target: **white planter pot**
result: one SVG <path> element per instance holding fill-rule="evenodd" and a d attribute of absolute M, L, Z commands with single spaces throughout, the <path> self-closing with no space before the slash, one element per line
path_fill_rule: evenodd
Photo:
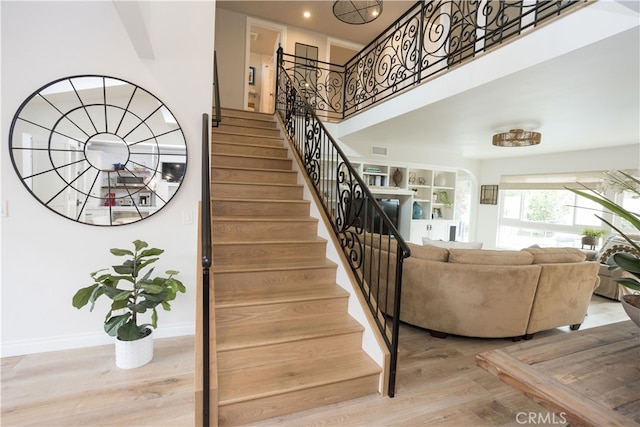
<path fill-rule="evenodd" d="M 153 334 L 151 333 L 144 338 L 133 341 L 122 341 L 116 338 L 116 342 L 115 346 L 116 352 L 116 366 L 122 369 L 130 369 L 142 366 L 150 362 L 153 357 Z"/>

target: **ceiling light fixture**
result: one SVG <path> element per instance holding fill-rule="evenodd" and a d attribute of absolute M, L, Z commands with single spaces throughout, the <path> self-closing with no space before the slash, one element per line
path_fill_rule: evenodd
<path fill-rule="evenodd" d="M 382 12 L 382 0 L 335 0 L 333 4 L 333 13 L 338 19 L 346 23 L 359 25 L 368 23 L 376 19 Z"/>
<path fill-rule="evenodd" d="M 512 129 L 509 131 L 493 135 L 492 143 L 494 146 L 507 147 L 517 147 L 530 146 L 540 144 L 541 140 L 541 133 L 530 131 L 526 131 L 522 129 Z"/>

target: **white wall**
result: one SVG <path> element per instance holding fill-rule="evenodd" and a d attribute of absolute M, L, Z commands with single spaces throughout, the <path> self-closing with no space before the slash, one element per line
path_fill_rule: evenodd
<path fill-rule="evenodd" d="M 244 15 L 222 9 L 216 9 L 216 43 L 215 47 L 217 58 L 220 89 L 220 101 L 223 108 L 244 109 L 244 88 L 246 84 L 248 67 L 245 63 L 246 49 L 246 16 Z"/>
<path fill-rule="evenodd" d="M 157 270 L 178 269 L 188 294 L 178 296 L 171 312 L 160 311 L 158 337 L 194 333 L 197 225 L 195 220 L 200 189 L 200 172 L 201 114 L 211 112 L 211 97 L 215 2 L 143 2 L 140 9 L 152 51 L 140 58 L 112 2 L 18 2 L 2 1 L 1 8 L 2 70 L 2 120 L 1 183 L 3 214 L 1 221 L 1 339 L 3 356 L 95 345 L 113 342 L 101 329 L 108 302 L 103 300 L 92 313 L 85 309 L 79 311 L 71 306 L 71 298 L 77 289 L 92 284 L 88 273 L 112 264 L 113 258 L 107 251 L 113 247 L 128 247 L 133 240 L 141 239 L 167 251 L 157 266 Z M 78 74 L 102 74 L 117 77 L 137 84 L 160 98 L 175 115 L 185 134 L 188 148 L 188 167 L 182 189 L 161 212 L 143 221 L 118 227 L 98 227 L 74 223 L 46 209 L 25 190 L 13 169 L 8 153 L 8 132 L 13 115 L 23 101 L 34 91 L 52 80 Z M 145 42 L 143 37 L 134 41 Z"/>

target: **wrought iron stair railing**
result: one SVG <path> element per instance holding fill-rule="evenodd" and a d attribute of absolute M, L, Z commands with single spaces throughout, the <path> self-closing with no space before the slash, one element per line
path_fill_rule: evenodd
<path fill-rule="evenodd" d="M 393 397 L 395 388 L 399 327 L 399 318 L 403 260 L 410 256 L 410 249 L 349 160 L 328 132 L 301 91 L 282 68 L 282 49 L 279 53 L 276 94 L 276 110 L 284 125 L 285 131 L 293 143 L 325 213 L 344 252 L 362 293 L 390 352 L 390 368 L 388 394 Z"/>
<path fill-rule="evenodd" d="M 536 27 L 594 0 L 436 0 L 430 1 L 420 0 L 344 65 L 335 64 L 283 54 L 282 64 L 318 115 L 327 119 L 341 120 L 414 87 L 508 41 L 512 40 Z"/>

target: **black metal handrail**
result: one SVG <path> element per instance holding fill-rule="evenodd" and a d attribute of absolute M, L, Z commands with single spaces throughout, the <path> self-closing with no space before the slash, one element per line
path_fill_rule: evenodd
<path fill-rule="evenodd" d="M 416 3 L 404 14 L 344 65 L 333 64 L 289 55 L 283 58 L 283 66 L 319 116 L 334 119 L 344 119 L 382 101 L 405 91 L 502 44 L 515 38 L 531 29 L 593 0 L 569 0 L 525 2 L 521 0 L 491 0 L 485 3 L 478 0 L 421 0 Z"/>
<path fill-rule="evenodd" d="M 203 426 L 208 427 L 210 414 L 210 334 L 209 323 L 210 312 L 209 308 L 210 292 L 209 286 L 210 280 L 210 269 L 212 262 L 211 222 L 210 191 L 210 168 L 209 137 L 211 130 L 208 114 L 204 113 L 202 116 L 202 168 L 201 172 L 202 176 L 201 207 L 201 230 L 202 300 L 202 361 L 203 367 L 202 371 L 203 391 Z"/>
<path fill-rule="evenodd" d="M 278 66 L 276 96 L 276 110 L 280 117 L 287 133 L 294 145 L 336 236 L 344 252 L 368 306 L 390 352 L 389 396 L 393 397 L 395 390 L 399 328 L 399 316 L 403 260 L 410 256 L 410 249 L 391 220 L 315 113 L 314 108 L 287 74 L 282 64 L 282 48 L 278 52 Z"/>
<path fill-rule="evenodd" d="M 214 52 L 214 58 L 213 81 L 213 94 L 214 110 L 214 114 L 212 120 L 212 126 L 217 128 L 221 120 L 221 109 L 219 87 L 218 73 L 217 62 L 217 58 L 215 50 Z"/>

